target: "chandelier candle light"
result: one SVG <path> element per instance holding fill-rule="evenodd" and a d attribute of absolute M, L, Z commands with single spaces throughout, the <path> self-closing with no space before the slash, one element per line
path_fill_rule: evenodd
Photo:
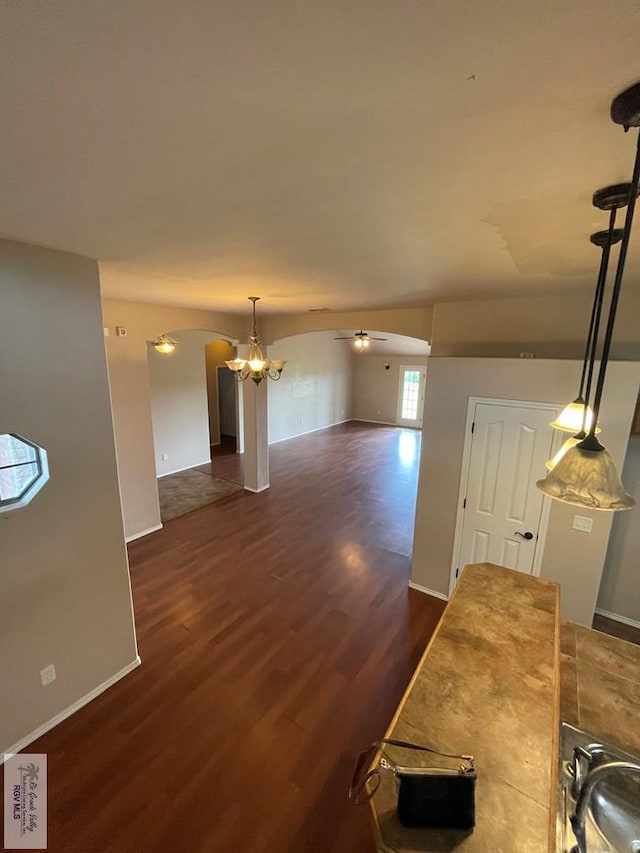
<path fill-rule="evenodd" d="M 585 438 L 569 449 L 545 478 L 537 482 L 537 486 L 547 495 L 565 503 L 584 508 L 613 511 L 630 509 L 635 503 L 634 498 L 625 492 L 615 462 L 609 453 L 596 437 L 596 424 L 598 420 L 614 328 L 616 315 L 640 181 L 640 133 L 637 140 L 632 180 L 628 192 L 626 217 L 615 276 L 594 399 L 591 425 Z M 627 130 L 631 127 L 640 127 L 640 83 L 636 83 L 615 98 L 611 107 L 612 120 Z M 592 341 L 592 354 L 596 353 Z"/>
<path fill-rule="evenodd" d="M 261 349 L 256 327 L 256 303 L 261 297 L 252 296 L 247 298 L 252 302 L 253 320 L 253 330 L 249 340 L 250 351 L 248 359 L 236 358 L 225 362 L 227 366 L 234 374 L 237 381 L 243 381 L 250 377 L 257 385 L 264 379 L 268 378 L 276 381 L 280 379 L 286 361 L 265 359 Z"/>

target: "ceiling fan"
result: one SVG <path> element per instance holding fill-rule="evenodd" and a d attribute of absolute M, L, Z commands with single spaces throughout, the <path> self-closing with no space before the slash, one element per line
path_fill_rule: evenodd
<path fill-rule="evenodd" d="M 370 336 L 367 332 L 362 330 L 355 332 L 353 336 L 336 337 L 335 340 L 354 340 L 354 345 L 357 350 L 362 351 L 368 348 L 371 341 L 386 341 L 388 338 Z"/>

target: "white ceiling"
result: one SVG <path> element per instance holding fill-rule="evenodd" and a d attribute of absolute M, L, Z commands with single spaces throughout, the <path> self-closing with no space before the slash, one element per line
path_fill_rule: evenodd
<path fill-rule="evenodd" d="M 640 3 L 636 0 L 318 0 L 312 2 L 192 0 L 4 0 L 0 5 L 1 136 L 0 141 L 0 234 L 100 258 L 105 296 L 246 312 L 246 296 L 260 294 L 262 312 L 410 305 L 484 296 L 565 291 L 593 286 L 598 258 L 587 236 L 606 224 L 606 216 L 590 206 L 594 189 L 630 177 L 635 133 L 626 135 L 607 118 L 611 97 L 640 76 Z M 637 236 L 630 255 L 629 280 L 640 280 L 640 255 Z"/>

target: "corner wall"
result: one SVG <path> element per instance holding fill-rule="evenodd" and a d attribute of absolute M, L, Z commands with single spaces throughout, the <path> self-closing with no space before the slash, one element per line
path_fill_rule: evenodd
<path fill-rule="evenodd" d="M 235 358 L 235 349 L 225 340 L 214 340 L 207 343 L 205 350 L 206 373 L 207 383 L 207 401 L 209 421 L 209 432 L 211 445 L 220 445 L 220 414 L 218 408 L 218 366 L 224 365 L 226 361 Z"/>
<path fill-rule="evenodd" d="M 561 406 L 574 397 L 581 366 L 581 362 L 567 361 L 508 359 L 438 358 L 432 356 L 429 361 L 429 374 L 426 387 L 421 464 L 420 469 L 411 578 L 417 585 L 448 595 L 454 539 L 468 400 L 469 396 L 548 402 Z M 589 535 L 573 530 L 571 526 L 576 509 L 553 500 L 541 574 L 562 583 L 562 613 L 567 618 L 590 625 L 601 579 L 613 514 L 601 512 L 583 513 L 594 517 L 593 530 Z M 609 367 L 601 413 L 602 439 L 620 466 L 624 457 L 640 379 L 640 363 L 612 362 Z"/>
<path fill-rule="evenodd" d="M 622 474 L 625 487 L 637 500 L 636 507 L 627 512 L 615 513 L 602 581 L 597 603 L 598 609 L 604 611 L 608 614 L 616 615 L 640 625 L 640 436 L 635 435 L 630 438 Z"/>
<path fill-rule="evenodd" d="M 444 356 L 518 358 L 521 352 L 533 352 L 537 359 L 582 359 L 594 294 L 588 292 L 568 296 L 564 295 L 514 298 L 439 304 L 435 306 L 433 326 L 432 356 Z M 611 357 L 622 360 L 640 360 L 640 354 L 640 294 L 628 287 L 621 293 Z"/>
<path fill-rule="evenodd" d="M 268 349 L 268 357 L 287 360 L 281 379 L 275 382 L 268 381 L 268 425 L 269 443 L 273 443 L 342 422 L 350 418 L 351 369 L 350 351 L 343 341 L 334 341 L 335 332 L 316 332 L 282 339 Z"/>
<path fill-rule="evenodd" d="M 0 431 L 21 433 L 47 449 L 51 478 L 27 507 L 5 514 L 0 523 L 0 646 L 2 678 L 0 682 L 0 750 L 6 751 L 91 692 L 138 662 L 118 484 L 101 314 L 98 268 L 94 260 L 0 239 Z M 54 663 L 58 678 L 44 689 L 40 684 L 39 670 Z"/>
<path fill-rule="evenodd" d="M 106 340 L 119 478 L 126 537 L 131 539 L 157 528 L 160 524 L 151 412 L 151 399 L 147 355 L 147 344 L 164 332 L 194 329 L 210 331 L 220 338 L 237 339 L 246 333 L 246 317 L 203 311 L 139 303 L 106 300 L 103 304 L 104 321 L 110 333 Z M 115 326 L 121 326 L 127 329 L 126 337 L 116 337 Z"/>
<path fill-rule="evenodd" d="M 165 355 L 158 353 L 149 343 L 148 354 L 152 419 L 156 469 L 158 477 L 210 462 L 209 412 L 208 408 L 205 348 L 211 337 L 211 332 L 187 331 L 172 334 L 179 346 L 170 354 Z"/>
<path fill-rule="evenodd" d="M 395 356 L 352 353 L 353 388 L 352 407 L 352 418 L 356 420 L 372 421 L 381 423 L 396 424 L 401 366 L 427 366 L 428 357 L 407 355 Z M 385 364 L 391 365 L 387 371 Z"/>

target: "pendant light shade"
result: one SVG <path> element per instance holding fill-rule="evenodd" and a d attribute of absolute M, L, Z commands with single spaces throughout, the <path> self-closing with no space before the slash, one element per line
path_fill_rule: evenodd
<path fill-rule="evenodd" d="M 586 509 L 612 511 L 628 510 L 636 504 L 634 498 L 625 492 L 615 463 L 607 450 L 588 450 L 577 445 L 568 449 L 547 477 L 537 482 L 537 486 L 547 495 L 566 503 Z"/>
<path fill-rule="evenodd" d="M 584 429 L 585 433 L 590 431 L 593 421 L 593 411 L 587 403 L 585 416 L 585 402 L 580 398 L 578 398 L 567 405 L 557 418 L 550 425 L 555 429 L 572 433 L 574 435 Z M 595 432 L 600 433 L 600 428 L 596 427 Z"/>
<path fill-rule="evenodd" d="M 569 449 L 579 444 L 583 437 L 580 433 L 567 439 L 556 453 L 552 459 L 547 461 L 545 465 L 548 470 L 553 470 L 558 463 Z"/>

